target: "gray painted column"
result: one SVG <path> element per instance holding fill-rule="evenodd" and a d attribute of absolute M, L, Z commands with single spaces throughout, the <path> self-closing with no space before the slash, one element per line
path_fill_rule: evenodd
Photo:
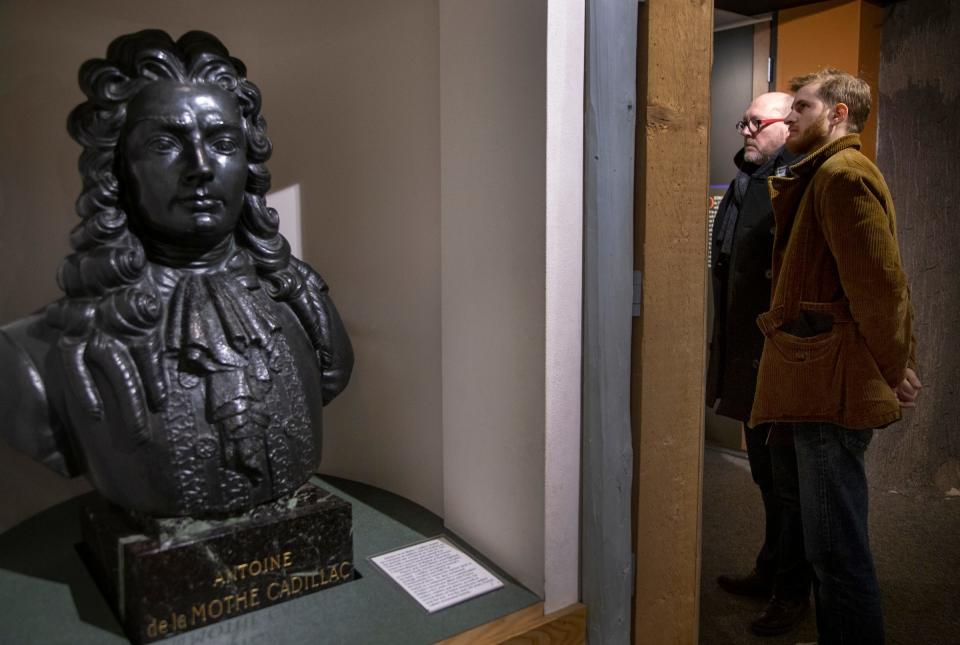
<path fill-rule="evenodd" d="M 633 216 L 636 95 L 637 3 L 614 0 L 587 0 L 587 17 L 584 186 L 584 251 L 582 511 L 582 600 L 588 608 L 588 641 L 597 645 L 630 642 L 633 577 L 631 538 L 632 451 L 630 413 L 630 375 L 633 274 Z"/>

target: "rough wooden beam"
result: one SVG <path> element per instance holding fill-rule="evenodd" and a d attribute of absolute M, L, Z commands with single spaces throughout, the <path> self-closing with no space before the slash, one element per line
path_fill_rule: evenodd
<path fill-rule="evenodd" d="M 639 116 L 635 240 L 635 262 L 643 277 L 642 315 L 634 323 L 632 404 L 636 467 L 636 582 L 634 636 L 635 643 L 697 643 L 698 627 L 700 555 L 700 516 L 703 450 L 707 201 L 708 167 L 709 82 L 712 53 L 712 2 L 701 0 L 663 0 L 641 4 L 638 55 L 638 96 L 643 109 Z"/>

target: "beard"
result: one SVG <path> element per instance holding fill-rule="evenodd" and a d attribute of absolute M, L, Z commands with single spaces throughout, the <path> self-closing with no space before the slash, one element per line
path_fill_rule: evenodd
<path fill-rule="evenodd" d="M 824 143 L 828 136 L 827 114 L 823 114 L 823 118 L 813 123 L 804 130 L 788 138 L 785 145 L 790 152 L 796 154 L 805 154 L 810 152 Z"/>
<path fill-rule="evenodd" d="M 756 148 L 744 148 L 744 152 L 743 157 L 744 161 L 759 166 L 768 160 L 768 156 Z"/>

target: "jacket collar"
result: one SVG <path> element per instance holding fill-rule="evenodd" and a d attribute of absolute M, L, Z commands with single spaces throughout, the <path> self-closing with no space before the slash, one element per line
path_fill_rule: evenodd
<path fill-rule="evenodd" d="M 789 167 L 790 173 L 786 176 L 772 176 L 767 180 L 774 212 L 775 227 L 773 269 L 775 285 L 779 279 L 779 272 L 783 252 L 786 246 L 797 210 L 808 185 L 816 172 L 828 158 L 844 149 L 853 147 L 859 149 L 860 141 L 858 134 L 849 134 L 828 143 L 815 150 L 798 162 Z"/>
<path fill-rule="evenodd" d="M 841 151 L 847 148 L 854 148 L 859 150 L 861 146 L 859 135 L 854 133 L 845 135 L 824 145 L 813 151 L 796 164 L 790 166 L 790 171 L 796 176 L 802 177 L 813 174 L 828 158 Z"/>

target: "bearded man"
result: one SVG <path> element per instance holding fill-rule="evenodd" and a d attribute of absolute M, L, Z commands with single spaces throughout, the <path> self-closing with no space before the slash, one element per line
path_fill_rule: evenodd
<path fill-rule="evenodd" d="M 721 201 L 713 227 L 711 243 L 711 269 L 714 303 L 714 317 L 706 391 L 706 404 L 711 407 L 719 400 L 716 413 L 742 422 L 751 474 L 761 493 L 765 517 L 763 541 L 752 570 L 745 575 L 721 575 L 717 581 L 723 589 L 733 594 L 761 597 L 769 601 L 763 612 L 750 625 L 751 632 L 768 637 L 789 631 L 801 621 L 809 608 L 810 574 L 804 555 L 795 461 L 790 444 L 768 445 L 769 423 L 752 426 L 747 423 L 753 401 L 757 371 L 764 338 L 755 325 L 756 317 L 770 306 L 770 268 L 774 225 L 773 212 L 766 179 L 799 159 L 783 147 L 788 128 L 783 122 L 794 98 L 787 93 L 775 92 L 758 95 L 747 107 L 736 127 L 745 144 L 734 160 L 739 171 Z"/>
<path fill-rule="evenodd" d="M 791 80 L 794 102 L 785 122 L 788 128 L 787 149 L 806 156 L 783 176 L 769 179 L 776 226 L 772 263 L 773 290 L 770 309 L 757 319 L 765 337 L 750 425 L 772 423 L 771 441 L 792 441 L 795 449 L 806 554 L 814 569 L 817 623 L 820 645 L 884 642 L 879 588 L 869 543 L 867 514 L 868 492 L 863 456 L 874 431 L 901 419 L 901 407 L 913 406 L 921 384 L 914 369 L 913 314 L 896 238 L 896 219 L 891 195 L 878 168 L 860 152 L 859 136 L 870 110 L 870 87 L 862 80 L 833 68 Z"/>

